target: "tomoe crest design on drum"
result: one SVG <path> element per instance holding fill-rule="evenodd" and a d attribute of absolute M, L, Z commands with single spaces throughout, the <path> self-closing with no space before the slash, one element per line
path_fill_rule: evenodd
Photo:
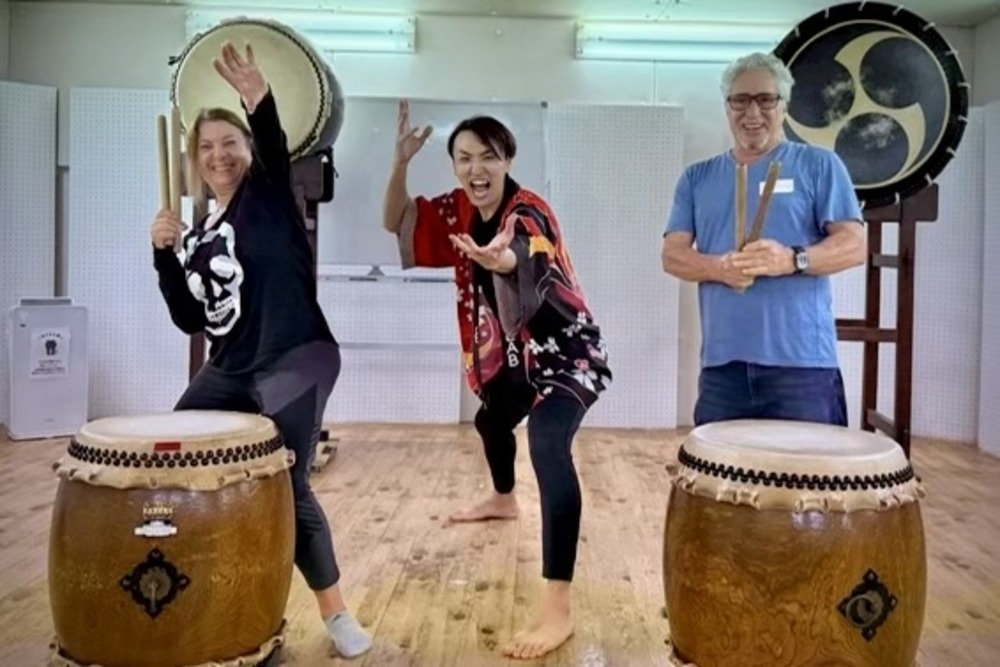
<path fill-rule="evenodd" d="M 144 561 L 136 565 L 131 572 L 120 580 L 120 586 L 131 595 L 133 600 L 140 605 L 151 618 L 155 619 L 164 611 L 165 607 L 172 603 L 180 592 L 190 584 L 190 579 L 173 564 L 165 559 L 164 554 L 158 549 L 152 549 Z"/>
<path fill-rule="evenodd" d="M 839 604 L 837 608 L 847 621 L 858 628 L 866 641 L 871 641 L 890 613 L 898 605 L 898 599 L 892 595 L 877 573 L 870 569 L 865 574 L 861 583 L 856 586 Z"/>
<path fill-rule="evenodd" d="M 897 202 L 930 184 L 952 158 L 967 125 L 968 88 L 954 50 L 930 24 L 902 8 L 879 3 L 864 2 L 835 5 L 806 19 L 776 47 L 775 54 L 787 64 L 795 80 L 784 129 L 790 139 L 833 149 L 846 164 L 860 200 L 867 206 L 879 206 Z"/>

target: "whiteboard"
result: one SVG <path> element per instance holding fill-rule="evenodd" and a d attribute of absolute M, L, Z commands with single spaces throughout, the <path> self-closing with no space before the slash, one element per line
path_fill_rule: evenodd
<path fill-rule="evenodd" d="M 348 97 L 343 126 L 334 147 L 334 165 L 337 173 L 333 201 L 319 205 L 317 227 L 317 259 L 320 264 L 356 264 L 399 265 L 399 257 L 395 237 L 384 230 L 382 223 L 382 201 L 391 167 L 397 133 L 398 98 Z M 511 130 L 517 143 L 517 151 L 510 175 L 522 185 L 543 195 L 545 186 L 544 103 L 453 102 L 410 99 L 411 124 L 416 127 L 433 126 L 432 135 L 411 162 L 408 171 L 408 190 L 411 196 L 434 196 L 458 186 L 447 151 L 447 139 L 454 128 L 462 119 L 479 114 L 495 116 Z"/>

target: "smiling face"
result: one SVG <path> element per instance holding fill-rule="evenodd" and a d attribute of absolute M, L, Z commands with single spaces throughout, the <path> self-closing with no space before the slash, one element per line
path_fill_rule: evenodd
<path fill-rule="evenodd" d="M 766 70 L 754 69 L 744 72 L 735 78 L 730 87 L 726 103 L 726 110 L 730 128 L 735 142 L 735 151 L 738 158 L 750 159 L 765 154 L 776 146 L 783 138 L 783 124 L 785 119 L 786 103 L 780 96 L 778 85 L 771 73 Z"/>
<path fill-rule="evenodd" d="M 471 130 L 463 130 L 455 136 L 452 152 L 454 173 L 473 205 L 478 208 L 484 220 L 489 219 L 501 205 L 505 187 L 505 178 L 510 169 L 510 159 L 503 155 L 499 146 L 495 146 L 485 143 Z"/>
<path fill-rule="evenodd" d="M 249 140 L 242 129 L 224 120 L 211 119 L 201 121 L 198 126 L 196 148 L 196 167 L 201 178 L 218 198 L 227 199 L 239 186 L 251 165 L 252 155 Z"/>

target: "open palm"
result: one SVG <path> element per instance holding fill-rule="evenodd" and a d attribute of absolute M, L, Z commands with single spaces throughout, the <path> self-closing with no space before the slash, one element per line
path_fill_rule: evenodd
<path fill-rule="evenodd" d="M 484 246 L 478 245 L 469 234 L 451 235 L 451 239 L 457 249 L 464 255 L 490 271 L 506 272 L 516 266 L 516 260 L 509 248 L 514 236 L 514 227 L 518 218 L 517 214 L 512 213 L 506 218 L 503 226 L 489 243 Z"/>
<path fill-rule="evenodd" d="M 227 41 L 223 46 L 219 57 L 213 61 L 216 70 L 241 96 L 251 111 L 268 91 L 268 84 L 263 74 L 256 63 L 252 48 L 248 43 L 245 57 L 241 56 L 232 43 Z"/>
<path fill-rule="evenodd" d="M 398 131 L 396 143 L 396 159 L 399 164 L 407 164 L 422 147 L 432 132 L 432 128 L 427 126 L 421 130 L 411 127 L 408 101 L 404 99 L 399 102 L 398 121 Z"/>

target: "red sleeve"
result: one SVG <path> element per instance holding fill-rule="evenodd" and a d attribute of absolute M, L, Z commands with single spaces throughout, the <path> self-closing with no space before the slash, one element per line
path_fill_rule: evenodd
<path fill-rule="evenodd" d="M 431 199 L 419 196 L 414 199 L 415 207 L 411 207 L 404 216 L 398 237 L 400 255 L 403 268 L 421 267 L 439 267 L 454 266 L 456 259 L 456 252 L 449 238 L 450 234 L 467 232 L 471 218 L 471 205 L 462 189 L 456 189 Z"/>

